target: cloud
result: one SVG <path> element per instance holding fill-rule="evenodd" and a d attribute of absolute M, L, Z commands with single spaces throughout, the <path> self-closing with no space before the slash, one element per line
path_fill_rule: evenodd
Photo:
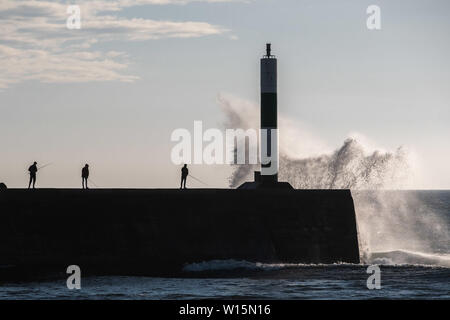
<path fill-rule="evenodd" d="M 0 73 L 0 89 L 9 87 L 13 84 L 28 80 L 34 80 L 51 83 L 102 81 L 123 81 L 128 82 L 136 80 L 137 76 L 125 74 L 129 63 L 128 55 L 124 52 L 116 51 L 101 51 L 92 49 L 97 44 L 115 41 L 142 41 L 166 38 L 191 38 L 223 34 L 229 32 L 226 28 L 203 22 L 184 21 L 180 22 L 126 17 L 119 15 L 124 8 L 146 5 L 185 5 L 191 2 L 234 2 L 235 0 L 105 0 L 76 1 L 81 9 L 81 30 L 70 30 L 66 28 L 67 8 L 71 2 L 54 1 L 3 0 L 0 4 L 0 58 L 2 62 Z"/>

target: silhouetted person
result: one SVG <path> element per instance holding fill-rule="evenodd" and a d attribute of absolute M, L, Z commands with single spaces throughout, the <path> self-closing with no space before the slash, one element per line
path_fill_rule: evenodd
<path fill-rule="evenodd" d="M 28 189 L 30 189 L 32 183 L 33 188 L 34 190 L 35 186 L 36 178 L 36 174 L 38 170 L 37 166 L 37 162 L 34 162 L 28 169 L 30 176 Z"/>
<path fill-rule="evenodd" d="M 89 169 L 89 165 L 88 164 L 84 164 L 86 165 L 82 168 L 82 188 L 85 189 L 89 189 L 88 186 Z"/>
<path fill-rule="evenodd" d="M 189 171 L 187 167 L 187 164 L 184 164 L 183 168 L 181 170 L 181 182 L 180 189 L 182 189 L 184 185 L 184 189 L 186 189 L 186 183 L 187 177 L 189 173 Z"/>

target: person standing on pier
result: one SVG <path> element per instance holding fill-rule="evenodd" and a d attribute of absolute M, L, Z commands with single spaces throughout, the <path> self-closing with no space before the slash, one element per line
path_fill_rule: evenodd
<path fill-rule="evenodd" d="M 37 166 L 37 162 L 35 161 L 28 169 L 30 177 L 29 182 L 28 189 L 30 189 L 32 183 L 33 190 L 34 188 L 35 190 L 36 174 L 38 170 Z"/>
<path fill-rule="evenodd" d="M 85 189 L 89 189 L 88 186 L 89 169 L 89 165 L 88 164 L 84 164 L 86 165 L 82 168 L 82 188 Z"/>
<path fill-rule="evenodd" d="M 183 189 L 183 185 L 185 190 L 186 188 L 186 184 L 187 176 L 189 175 L 189 171 L 187 167 L 187 164 L 184 164 L 183 168 L 181 170 L 181 182 L 180 189 Z"/>

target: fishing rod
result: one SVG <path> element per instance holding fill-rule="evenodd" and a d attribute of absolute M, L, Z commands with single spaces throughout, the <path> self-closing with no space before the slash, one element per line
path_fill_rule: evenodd
<path fill-rule="evenodd" d="M 54 163 L 48 163 L 44 165 L 37 168 L 37 170 L 43 169 L 44 168 L 53 164 Z"/>
<path fill-rule="evenodd" d="M 97 184 L 96 185 L 94 181 L 91 180 L 93 179 L 88 178 L 88 181 L 93 184 L 96 188 L 100 188 Z"/>
<path fill-rule="evenodd" d="M 199 182 L 207 186 L 211 186 L 206 183 L 195 177 L 190 174 L 189 175 L 190 177 Z"/>

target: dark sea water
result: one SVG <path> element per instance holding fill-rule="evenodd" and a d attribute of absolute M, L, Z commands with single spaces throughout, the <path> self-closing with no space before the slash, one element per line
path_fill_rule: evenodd
<path fill-rule="evenodd" d="M 388 191 L 375 193 L 366 191 L 352 192 L 357 213 L 359 234 L 363 263 L 359 265 L 345 264 L 321 265 L 263 264 L 244 261 L 210 261 L 186 266 L 184 278 L 118 277 L 83 277 L 81 281 L 81 290 L 68 290 L 65 278 L 49 281 L 18 283 L 0 283 L 0 299 L 387 299 L 450 299 L 450 191 Z M 367 267 L 374 264 L 380 265 L 381 289 L 368 290 L 367 285 Z"/>

